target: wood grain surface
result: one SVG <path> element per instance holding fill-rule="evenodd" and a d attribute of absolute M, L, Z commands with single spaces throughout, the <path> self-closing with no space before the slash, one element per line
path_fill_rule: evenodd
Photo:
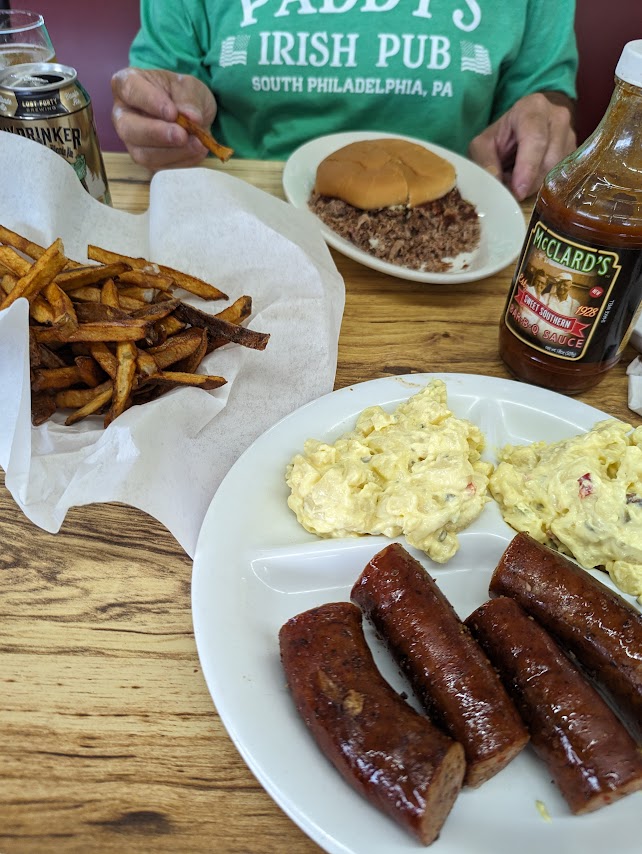
<path fill-rule="evenodd" d="M 52 535 L 34 526 L 18 509 L 3 483 L 0 487 L 0 854 L 59 852 L 147 854 L 151 852 L 215 852 L 219 854 L 307 854 L 320 851 L 271 800 L 242 761 L 218 717 L 202 676 L 193 635 L 190 606 L 191 562 L 164 526 L 134 508 L 113 503 L 71 509 L 59 534 Z M 417 371 L 459 372 L 508 376 L 497 355 L 497 326 L 513 268 L 480 282 L 455 286 L 419 285 L 379 274 L 333 252 L 346 284 L 347 300 L 339 347 L 336 387 L 382 376 Z M 147 209 L 150 176 L 123 154 L 105 155 L 115 207 L 136 213 Z M 625 368 L 634 354 L 630 350 L 599 387 L 580 398 L 637 426 L 642 420 L 628 409 Z M 227 165 L 210 164 L 281 197 L 281 164 L 231 160 Z"/>

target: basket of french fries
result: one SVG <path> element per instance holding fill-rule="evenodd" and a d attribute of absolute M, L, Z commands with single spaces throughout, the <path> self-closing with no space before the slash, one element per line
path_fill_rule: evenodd
<path fill-rule="evenodd" d="M 333 389 L 345 289 L 324 241 L 311 222 L 287 204 L 236 178 L 207 169 L 169 170 L 153 176 L 148 209 L 137 215 L 103 206 L 83 190 L 69 164 L 44 146 L 9 134 L 0 134 L 0 157 L 12 165 L 0 183 L 0 466 L 4 469 L 6 486 L 23 512 L 42 529 L 58 532 L 70 507 L 115 500 L 138 507 L 161 521 L 192 555 L 202 521 L 216 488 L 238 456 L 266 429 L 298 406 Z"/>
<path fill-rule="evenodd" d="M 93 264 L 82 264 L 67 257 L 60 237 L 46 248 L 0 224 L 0 311 L 22 297 L 29 301 L 29 344 L 32 424 L 40 425 L 59 410 L 71 410 L 64 421 L 67 426 L 101 412 L 105 427 L 132 405 L 155 399 L 172 388 L 187 386 L 211 390 L 226 384 L 225 377 L 197 372 L 203 358 L 217 348 L 232 343 L 258 350 L 266 348 L 270 334 L 253 331 L 240 325 L 252 312 L 252 298 L 246 294 L 212 315 L 174 297 L 177 288 L 209 301 L 227 300 L 227 295 L 215 286 L 179 270 L 89 244 L 86 254 Z"/>

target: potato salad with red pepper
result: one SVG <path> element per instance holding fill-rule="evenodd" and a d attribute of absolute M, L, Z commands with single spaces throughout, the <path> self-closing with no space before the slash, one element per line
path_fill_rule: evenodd
<path fill-rule="evenodd" d="M 405 536 L 408 544 L 422 550 L 434 561 L 443 563 L 455 554 L 459 546 L 457 533 L 474 521 L 489 500 L 488 477 L 493 466 L 480 458 L 485 443 L 479 427 L 464 419 L 456 418 L 448 408 L 446 387 L 443 381 L 435 379 L 391 412 L 377 406 L 367 408 L 358 417 L 355 428 L 332 444 L 309 438 L 304 444 L 303 453 L 297 454 L 287 466 L 286 481 L 291 490 L 288 505 L 304 528 L 320 537 L 347 537 L 379 533 L 389 537 Z"/>
<path fill-rule="evenodd" d="M 619 588 L 627 594 L 642 597 L 642 427 L 635 428 L 613 419 L 598 422 L 588 433 L 553 443 L 538 442 L 525 446 L 507 446 L 500 450 L 498 464 L 490 479 L 491 493 L 499 505 L 505 521 L 518 531 L 528 533 L 540 542 L 571 556 L 584 567 L 605 569 Z"/>

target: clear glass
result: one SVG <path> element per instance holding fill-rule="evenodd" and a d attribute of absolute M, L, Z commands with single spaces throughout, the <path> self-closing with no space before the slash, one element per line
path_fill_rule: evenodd
<path fill-rule="evenodd" d="M 0 10 L 0 69 L 18 64 L 32 62 L 45 62 L 55 60 L 55 51 L 53 46 L 42 15 L 34 12 L 14 9 L 16 10 Z"/>

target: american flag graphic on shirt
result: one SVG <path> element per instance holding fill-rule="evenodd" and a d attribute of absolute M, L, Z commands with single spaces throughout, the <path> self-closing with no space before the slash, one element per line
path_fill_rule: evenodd
<path fill-rule="evenodd" d="M 230 36 L 222 41 L 219 62 L 220 67 L 227 67 L 235 65 L 247 65 L 247 49 L 250 36 Z"/>
<path fill-rule="evenodd" d="M 484 46 L 467 41 L 461 41 L 461 71 L 472 71 L 479 74 L 488 75 L 492 74 L 492 68 L 488 51 Z"/>

